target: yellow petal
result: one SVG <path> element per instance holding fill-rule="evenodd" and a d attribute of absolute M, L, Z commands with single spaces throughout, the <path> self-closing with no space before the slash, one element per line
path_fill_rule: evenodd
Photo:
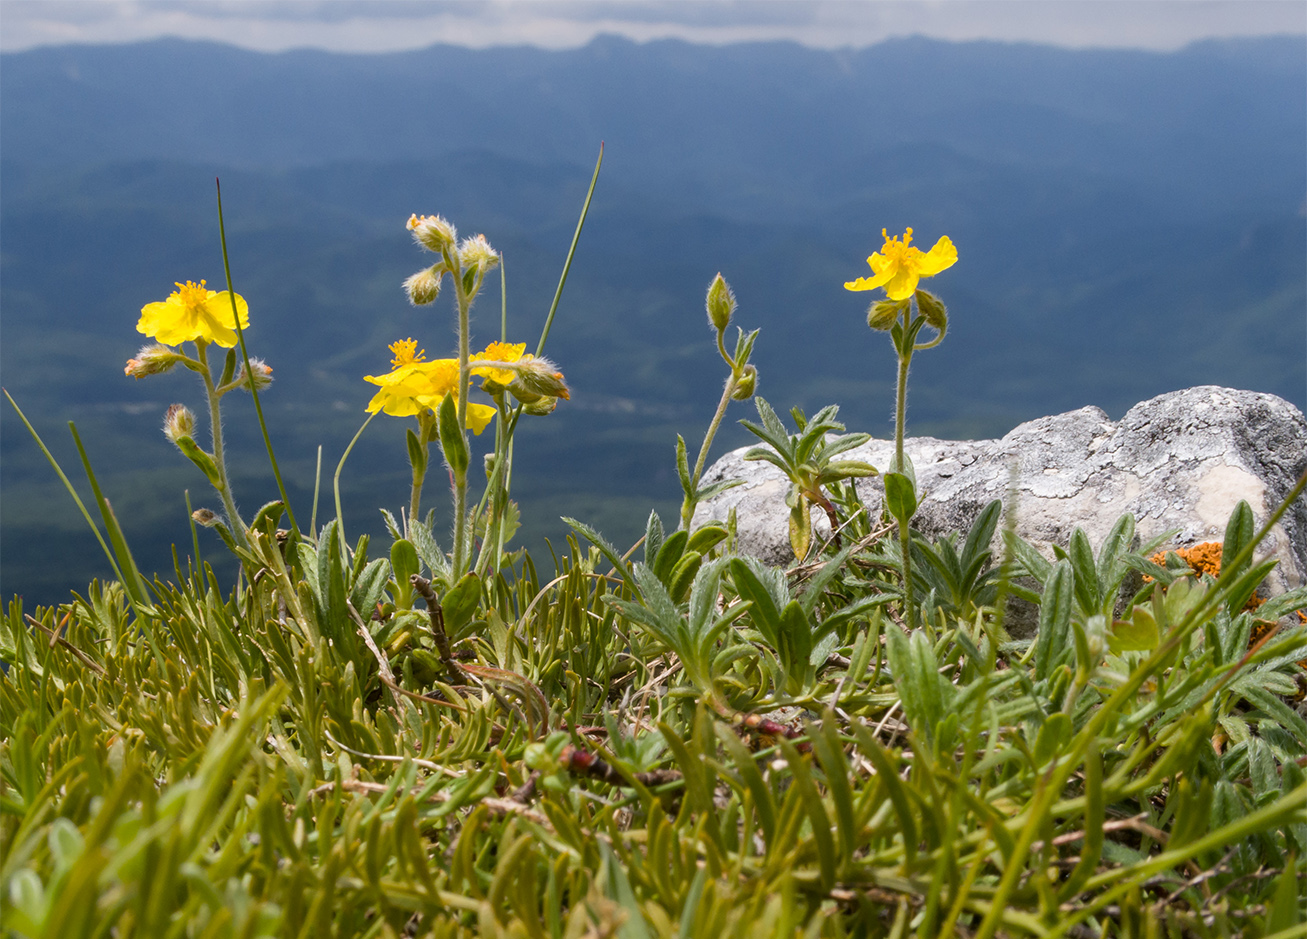
<path fill-rule="evenodd" d="M 916 289 L 920 278 L 916 272 L 908 267 L 895 272 L 893 277 L 887 279 L 885 286 L 886 295 L 891 300 L 898 301 L 910 297 Z"/>
<path fill-rule="evenodd" d="M 479 435 L 496 415 L 498 411 L 493 407 L 480 404 L 468 403 L 466 417 L 468 426 L 475 434 Z"/>
<path fill-rule="evenodd" d="M 958 257 L 956 249 L 948 236 L 943 236 L 936 243 L 920 260 L 917 265 L 920 276 L 925 277 L 930 277 L 950 267 L 957 262 Z"/>

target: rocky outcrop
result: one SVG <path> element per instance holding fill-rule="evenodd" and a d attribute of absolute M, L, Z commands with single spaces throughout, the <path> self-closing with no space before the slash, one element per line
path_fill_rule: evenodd
<path fill-rule="evenodd" d="M 1134 514 L 1140 540 L 1177 528 L 1169 547 L 1179 547 L 1222 538 L 1229 515 L 1240 500 L 1247 500 L 1259 525 L 1268 518 L 1307 468 L 1307 419 L 1294 405 L 1273 395 L 1205 385 L 1159 396 L 1131 408 L 1119 422 L 1112 422 L 1101 409 L 1090 407 L 1023 423 L 999 440 L 960 441 L 913 437 L 905 441 L 923 498 L 913 525 L 931 537 L 968 529 L 978 512 L 995 497 L 1015 506 L 1017 532 L 1052 557 L 1051 544 L 1066 545 L 1074 527 L 1083 528 L 1096 549 L 1121 514 Z M 725 455 L 704 474 L 704 484 L 735 477 L 746 481 L 700 506 L 694 520 L 725 519 L 732 508 L 737 511 L 739 549 L 776 565 L 792 562 L 787 533 L 786 482 L 780 471 L 765 462 L 744 462 L 744 448 Z M 1268 584 L 1274 594 L 1307 582 L 1307 496 L 1293 504 L 1260 547 L 1259 556 L 1274 556 L 1281 561 Z M 875 439 L 841 457 L 868 461 L 884 471 L 893 455 L 893 441 Z M 858 492 L 874 516 L 879 514 L 884 491 L 879 476 L 858 480 Z M 829 532 L 824 515 L 814 513 L 814 529 Z"/>

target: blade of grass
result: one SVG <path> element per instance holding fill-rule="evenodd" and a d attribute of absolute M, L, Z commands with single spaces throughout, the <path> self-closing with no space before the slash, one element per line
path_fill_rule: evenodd
<path fill-rule="evenodd" d="M 123 574 L 122 582 L 129 595 L 134 599 L 134 606 L 150 607 L 145 585 L 117 520 L 99 485 L 91 464 L 74 423 L 69 421 L 69 428 L 77 449 L 107 532 L 113 550 L 118 559 L 119 567 Z"/>
<path fill-rule="evenodd" d="M 4 389 L 4 394 L 22 421 L 67 490 L 94 534 L 111 566 L 117 579 L 123 581 L 123 575 L 111 550 L 70 481 L 33 426 L 8 392 Z"/>
<path fill-rule="evenodd" d="M 249 388 L 280 495 L 292 528 L 292 541 L 300 539 L 300 532 L 284 484 L 274 452 L 257 389 L 254 381 L 247 348 L 236 304 L 236 295 L 233 289 L 223 214 L 220 181 L 215 177 L 221 246 L 227 288 Z"/>
<path fill-rule="evenodd" d="M 344 530 L 342 504 L 340 494 L 340 478 L 346 461 L 354 446 L 360 438 L 364 431 L 378 412 L 369 415 L 354 436 L 342 455 L 335 472 L 333 479 L 333 489 L 338 529 L 341 541 L 342 552 L 347 551 L 347 544 Z M 346 555 L 342 553 L 342 557 Z"/>
<path fill-rule="evenodd" d="M 590 185 L 566 259 L 557 289 L 550 308 L 535 354 L 538 357 L 542 355 L 552 324 L 570 269 L 573 258 L 588 212 L 603 160 L 604 146 L 601 141 L 600 150 Z"/>

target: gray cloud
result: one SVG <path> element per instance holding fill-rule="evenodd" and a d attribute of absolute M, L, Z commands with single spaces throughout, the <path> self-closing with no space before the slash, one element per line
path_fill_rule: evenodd
<path fill-rule="evenodd" d="M 307 47 L 346 52 L 398 51 L 445 43 L 475 47 L 522 44 L 561 49 L 583 45 L 602 32 L 641 41 L 672 37 L 705 44 L 786 39 L 821 48 L 866 46 L 896 36 L 919 34 L 947 40 L 981 39 L 1040 42 L 1070 47 L 1126 47 L 1167 50 L 1204 38 L 1280 34 L 1307 34 L 1307 4 L 1294 0 L 913 0 L 721 0 L 648 0 L 486 0 L 482 2 L 430 2 L 426 0 L 179 0 L 6 0 L 0 8 L 0 50 L 9 51 L 65 43 L 119 43 L 168 36 L 219 41 L 265 52 Z"/>

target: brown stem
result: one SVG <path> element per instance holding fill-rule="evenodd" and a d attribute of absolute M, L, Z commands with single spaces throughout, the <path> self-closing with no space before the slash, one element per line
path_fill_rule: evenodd
<path fill-rule="evenodd" d="M 453 657 L 444 624 L 442 608 L 429 580 L 415 574 L 410 577 L 411 583 L 427 604 L 429 615 L 431 632 L 439 655 L 452 684 L 467 684 L 468 680 L 464 670 Z"/>

